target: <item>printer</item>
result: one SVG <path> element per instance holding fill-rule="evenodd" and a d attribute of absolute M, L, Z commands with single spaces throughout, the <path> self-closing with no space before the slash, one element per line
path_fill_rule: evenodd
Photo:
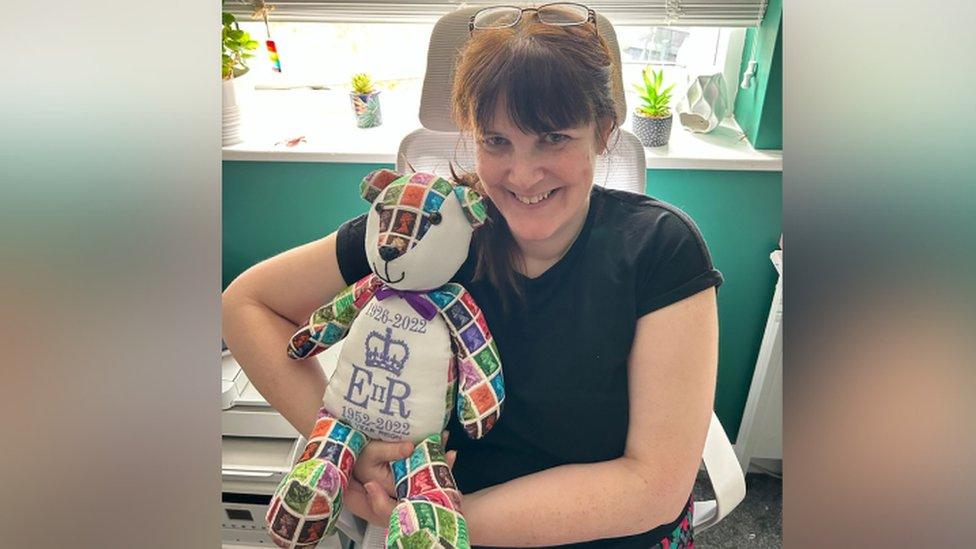
<path fill-rule="evenodd" d="M 265 517 L 271 497 L 280 481 L 288 474 L 307 442 L 289 423 L 268 404 L 252 385 L 230 352 L 224 349 L 221 360 L 222 396 L 222 523 L 221 536 L 223 549 L 264 546 L 275 547 L 268 533 Z M 317 546 L 322 549 L 339 549 L 344 546 L 338 535 L 321 540 Z M 335 360 L 325 354 L 339 352 L 337 347 L 324 353 L 323 364 L 335 364 Z"/>

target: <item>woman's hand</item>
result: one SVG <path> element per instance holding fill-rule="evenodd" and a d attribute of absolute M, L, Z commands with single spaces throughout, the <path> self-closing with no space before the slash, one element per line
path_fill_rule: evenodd
<path fill-rule="evenodd" d="M 376 526 L 385 527 L 389 526 L 389 519 L 397 503 L 395 496 L 395 488 L 389 462 L 409 456 L 413 449 L 412 445 L 406 442 L 390 443 L 379 441 L 371 441 L 364 449 L 357 462 L 353 477 L 349 479 L 344 497 L 344 505 L 355 515 Z M 453 468 L 456 458 L 457 452 L 452 450 L 446 453 L 445 457 L 449 467 Z M 442 445 L 447 443 L 447 431 L 442 434 Z M 392 458 L 383 460 L 387 456 L 393 456 Z M 370 447 L 377 446 L 370 451 Z"/>
<path fill-rule="evenodd" d="M 343 498 L 343 505 L 355 515 L 376 526 L 387 528 L 389 520 L 397 501 L 391 498 L 374 482 L 366 483 L 372 488 L 368 489 L 355 479 L 349 479 Z"/>
<path fill-rule="evenodd" d="M 351 481 L 355 480 L 361 485 L 371 482 L 376 483 L 388 496 L 395 497 L 395 487 L 390 462 L 406 458 L 411 455 L 415 446 L 408 441 L 394 442 L 386 442 L 379 440 L 372 440 L 364 448 L 355 465 Z"/>

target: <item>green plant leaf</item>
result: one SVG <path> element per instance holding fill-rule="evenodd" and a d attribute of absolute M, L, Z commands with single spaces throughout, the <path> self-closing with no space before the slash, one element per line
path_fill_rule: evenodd
<path fill-rule="evenodd" d="M 670 101 L 671 97 L 671 93 L 670 93 L 674 86 L 674 84 L 670 86 L 665 90 L 661 93 L 661 97 L 663 97 L 665 101 L 666 102 Z"/>
<path fill-rule="evenodd" d="M 224 78 L 236 77 L 244 74 L 248 69 L 245 60 L 255 56 L 246 52 L 256 50 L 259 46 L 258 42 L 252 39 L 246 31 L 241 30 L 235 16 L 227 12 L 222 12 L 221 46 L 222 54 L 221 58 L 222 62 L 221 73 Z"/>
<path fill-rule="evenodd" d="M 643 103 L 643 105 L 637 109 L 646 116 L 657 117 L 665 117 L 670 115 L 669 105 L 671 98 L 671 93 L 675 85 L 674 83 L 667 88 L 662 90 L 664 74 L 664 70 L 656 71 L 649 65 L 642 70 L 641 74 L 644 86 L 633 84 L 634 88 L 638 93 Z"/>

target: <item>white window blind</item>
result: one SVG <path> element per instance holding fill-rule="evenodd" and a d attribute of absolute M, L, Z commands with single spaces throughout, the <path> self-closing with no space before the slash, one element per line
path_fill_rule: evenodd
<path fill-rule="evenodd" d="M 590 0 L 581 2 L 608 18 L 613 24 L 742 27 L 756 26 L 763 18 L 768 0 Z M 446 13 L 460 7 L 507 4 L 529 5 L 523 2 L 501 0 L 496 2 L 480 1 L 462 2 L 458 0 L 427 0 L 412 2 L 389 0 L 351 1 L 321 0 L 291 0 L 278 2 L 268 1 L 274 8 L 269 17 L 273 21 L 313 21 L 391 23 L 432 23 Z M 249 0 L 227 0 L 223 9 L 235 13 L 242 20 L 248 20 L 255 4 Z M 535 2 L 530 5 L 540 5 L 547 2 Z"/>

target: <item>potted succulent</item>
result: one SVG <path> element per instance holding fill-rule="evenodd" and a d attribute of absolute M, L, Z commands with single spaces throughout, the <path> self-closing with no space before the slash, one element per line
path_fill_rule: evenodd
<path fill-rule="evenodd" d="M 382 118 L 379 100 L 379 91 L 375 89 L 372 79 L 367 73 L 360 73 L 353 76 L 352 81 L 352 90 L 350 94 L 358 128 L 369 128 L 378 126 L 382 124 Z"/>
<path fill-rule="evenodd" d="M 663 90 L 663 69 L 657 73 L 649 66 L 642 71 L 643 85 L 634 84 L 635 89 L 639 92 L 643 104 L 635 110 L 633 129 L 635 134 L 646 147 L 659 147 L 667 144 L 670 136 L 673 116 L 669 106 L 673 84 Z"/>
<path fill-rule="evenodd" d="M 249 70 L 245 60 L 254 56 L 249 52 L 257 48 L 258 43 L 250 38 L 248 33 L 240 29 L 234 15 L 223 11 L 222 16 L 222 61 L 221 65 L 222 87 L 222 94 L 223 144 L 228 145 L 240 142 L 238 135 L 240 120 L 239 108 L 236 103 L 236 96 L 234 84 L 234 79 L 243 75 Z"/>

